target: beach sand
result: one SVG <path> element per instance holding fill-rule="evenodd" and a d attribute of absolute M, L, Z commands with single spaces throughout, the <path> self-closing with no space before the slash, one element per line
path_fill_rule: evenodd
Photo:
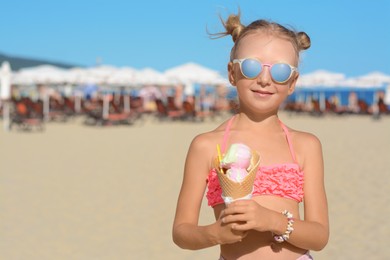
<path fill-rule="evenodd" d="M 8 260 L 21 259 L 35 260 L 54 259 L 108 259 L 217 259 L 219 254 L 218 247 L 195 251 L 182 250 L 172 243 L 171 232 L 177 199 L 182 179 L 183 164 L 189 144 L 196 134 L 215 128 L 223 119 L 201 123 L 187 122 L 160 122 L 149 118 L 132 126 L 89 127 L 82 124 L 82 119 L 61 123 L 48 123 L 44 132 L 6 132 L 0 128 L 0 259 Z M 282 112 L 281 119 L 290 127 L 314 133 L 321 139 L 324 153 L 331 233 L 330 240 L 326 248 L 320 252 L 311 252 L 316 259 L 387 259 L 390 255 L 390 248 L 387 243 L 390 232 L 390 197 L 388 193 L 390 182 L 390 117 L 382 117 L 379 121 L 367 116 L 327 116 L 318 118 L 305 115 L 290 115 Z M 207 224 L 213 221 L 212 210 L 203 203 L 200 224 Z"/>

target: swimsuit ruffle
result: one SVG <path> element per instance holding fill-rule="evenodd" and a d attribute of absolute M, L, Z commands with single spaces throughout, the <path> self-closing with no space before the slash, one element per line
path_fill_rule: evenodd
<path fill-rule="evenodd" d="M 208 198 L 208 205 L 213 207 L 218 204 L 224 203 L 224 202 L 221 196 L 222 194 L 222 189 L 219 183 L 217 173 L 215 169 L 212 169 L 209 174 L 207 179 L 207 183 L 208 189 L 206 195 L 207 200 Z"/>
<path fill-rule="evenodd" d="M 303 172 L 299 170 L 298 165 L 294 164 L 285 164 L 271 167 L 261 167 L 260 171 L 257 175 L 254 184 L 254 189 L 253 196 L 260 195 L 273 195 L 292 199 L 301 202 L 304 194 L 303 189 Z"/>
<path fill-rule="evenodd" d="M 290 164 L 283 164 L 272 166 L 261 166 L 255 178 L 253 196 L 266 195 L 272 195 L 292 199 L 298 202 L 302 202 L 304 193 L 303 190 L 303 185 L 304 181 L 302 172 L 297 164 L 292 163 Z M 221 196 L 222 192 L 215 169 L 212 169 L 207 178 L 207 185 L 208 189 L 205 197 L 208 199 L 208 205 L 213 207 L 218 204 L 224 203 L 224 202 Z"/>

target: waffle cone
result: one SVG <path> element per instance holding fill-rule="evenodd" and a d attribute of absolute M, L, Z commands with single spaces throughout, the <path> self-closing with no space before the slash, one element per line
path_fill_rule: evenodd
<path fill-rule="evenodd" d="M 257 173 L 260 161 L 260 157 L 258 153 L 252 150 L 252 155 L 249 168 L 248 166 L 248 175 L 244 178 L 242 182 L 236 182 L 228 178 L 228 176 L 224 173 L 219 170 L 220 168 L 217 158 L 215 162 L 218 175 L 219 182 L 221 186 L 223 193 L 223 197 L 231 197 L 233 200 L 236 199 L 242 198 L 252 193 L 254 181 Z"/>

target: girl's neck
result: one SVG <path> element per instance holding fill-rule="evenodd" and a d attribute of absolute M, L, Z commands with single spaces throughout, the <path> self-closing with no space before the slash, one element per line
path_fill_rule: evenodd
<path fill-rule="evenodd" d="M 249 115 L 245 113 L 241 112 L 236 115 L 236 119 L 235 120 L 237 124 L 238 127 L 247 129 L 254 128 L 260 129 L 261 128 L 265 128 L 269 129 L 272 128 L 279 129 L 280 127 L 279 118 L 277 114 L 273 113 L 274 114 L 264 115 Z"/>

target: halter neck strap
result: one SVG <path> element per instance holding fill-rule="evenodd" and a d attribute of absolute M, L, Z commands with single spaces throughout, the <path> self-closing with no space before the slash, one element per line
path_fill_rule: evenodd
<path fill-rule="evenodd" d="M 292 158 L 295 163 L 297 163 L 296 158 L 296 157 L 293 147 L 291 139 L 290 133 L 287 127 L 279 120 L 281 126 L 286 136 L 287 141 L 289 146 L 289 148 Z"/>
<path fill-rule="evenodd" d="M 221 147 L 222 153 L 224 153 L 226 149 L 227 141 L 229 136 L 231 125 L 233 121 L 235 116 L 233 116 L 228 122 L 224 132 L 223 139 Z"/>

